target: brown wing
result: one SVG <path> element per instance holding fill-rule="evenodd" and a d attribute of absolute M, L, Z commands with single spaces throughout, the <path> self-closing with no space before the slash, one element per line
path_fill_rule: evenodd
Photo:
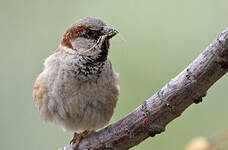
<path fill-rule="evenodd" d="M 33 88 L 33 99 L 35 103 L 37 109 L 40 110 L 42 106 L 43 104 L 44 106 L 45 100 L 46 102 L 48 97 L 47 82 L 47 78 L 42 76 L 42 74 L 40 74 L 36 80 L 36 81 Z"/>

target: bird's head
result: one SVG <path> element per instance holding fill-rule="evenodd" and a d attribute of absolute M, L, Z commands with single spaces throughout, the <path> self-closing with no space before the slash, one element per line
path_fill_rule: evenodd
<path fill-rule="evenodd" d="M 100 55 L 100 53 L 106 54 L 107 55 L 108 54 L 108 50 L 110 45 L 109 40 L 118 33 L 117 31 L 113 29 L 108 27 L 102 20 L 95 18 L 90 17 L 86 17 L 78 21 L 69 27 L 63 36 L 61 43 L 61 46 L 65 47 L 74 51 L 77 51 L 78 54 L 88 56 L 93 56 Z"/>

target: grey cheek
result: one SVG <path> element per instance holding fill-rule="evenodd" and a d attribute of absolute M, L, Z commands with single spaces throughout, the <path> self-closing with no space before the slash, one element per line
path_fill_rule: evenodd
<path fill-rule="evenodd" d="M 90 39 L 87 39 L 85 38 L 80 37 L 75 40 L 70 43 L 72 44 L 74 49 L 81 50 L 79 49 L 83 50 L 86 50 L 90 48 L 91 46 L 95 44 L 94 40 Z"/>

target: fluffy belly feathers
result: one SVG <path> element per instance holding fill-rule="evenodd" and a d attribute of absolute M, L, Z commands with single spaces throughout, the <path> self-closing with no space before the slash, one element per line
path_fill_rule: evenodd
<path fill-rule="evenodd" d="M 109 122 L 113 113 L 119 94 L 119 88 L 117 82 L 118 78 L 118 74 L 113 71 L 111 66 L 107 69 L 102 71 L 102 72 L 96 81 L 89 81 L 83 82 L 79 80 L 74 76 L 66 70 L 61 70 L 61 65 L 57 65 L 50 67 L 46 67 L 44 71 L 40 74 L 34 86 L 34 90 L 33 95 L 35 103 L 39 111 L 42 120 L 47 121 L 54 122 L 64 128 L 64 129 L 78 132 L 86 130 L 95 130 L 104 126 Z M 59 71 L 50 71 L 54 69 Z"/>

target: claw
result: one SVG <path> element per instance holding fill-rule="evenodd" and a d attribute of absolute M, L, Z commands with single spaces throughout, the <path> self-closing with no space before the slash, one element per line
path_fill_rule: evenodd
<path fill-rule="evenodd" d="M 70 142 L 70 144 L 74 146 L 74 150 L 77 150 L 79 145 L 80 141 L 86 137 L 89 133 L 88 129 L 87 131 L 86 129 L 85 131 L 79 134 L 78 133 L 74 133 L 74 137 L 73 138 Z"/>

